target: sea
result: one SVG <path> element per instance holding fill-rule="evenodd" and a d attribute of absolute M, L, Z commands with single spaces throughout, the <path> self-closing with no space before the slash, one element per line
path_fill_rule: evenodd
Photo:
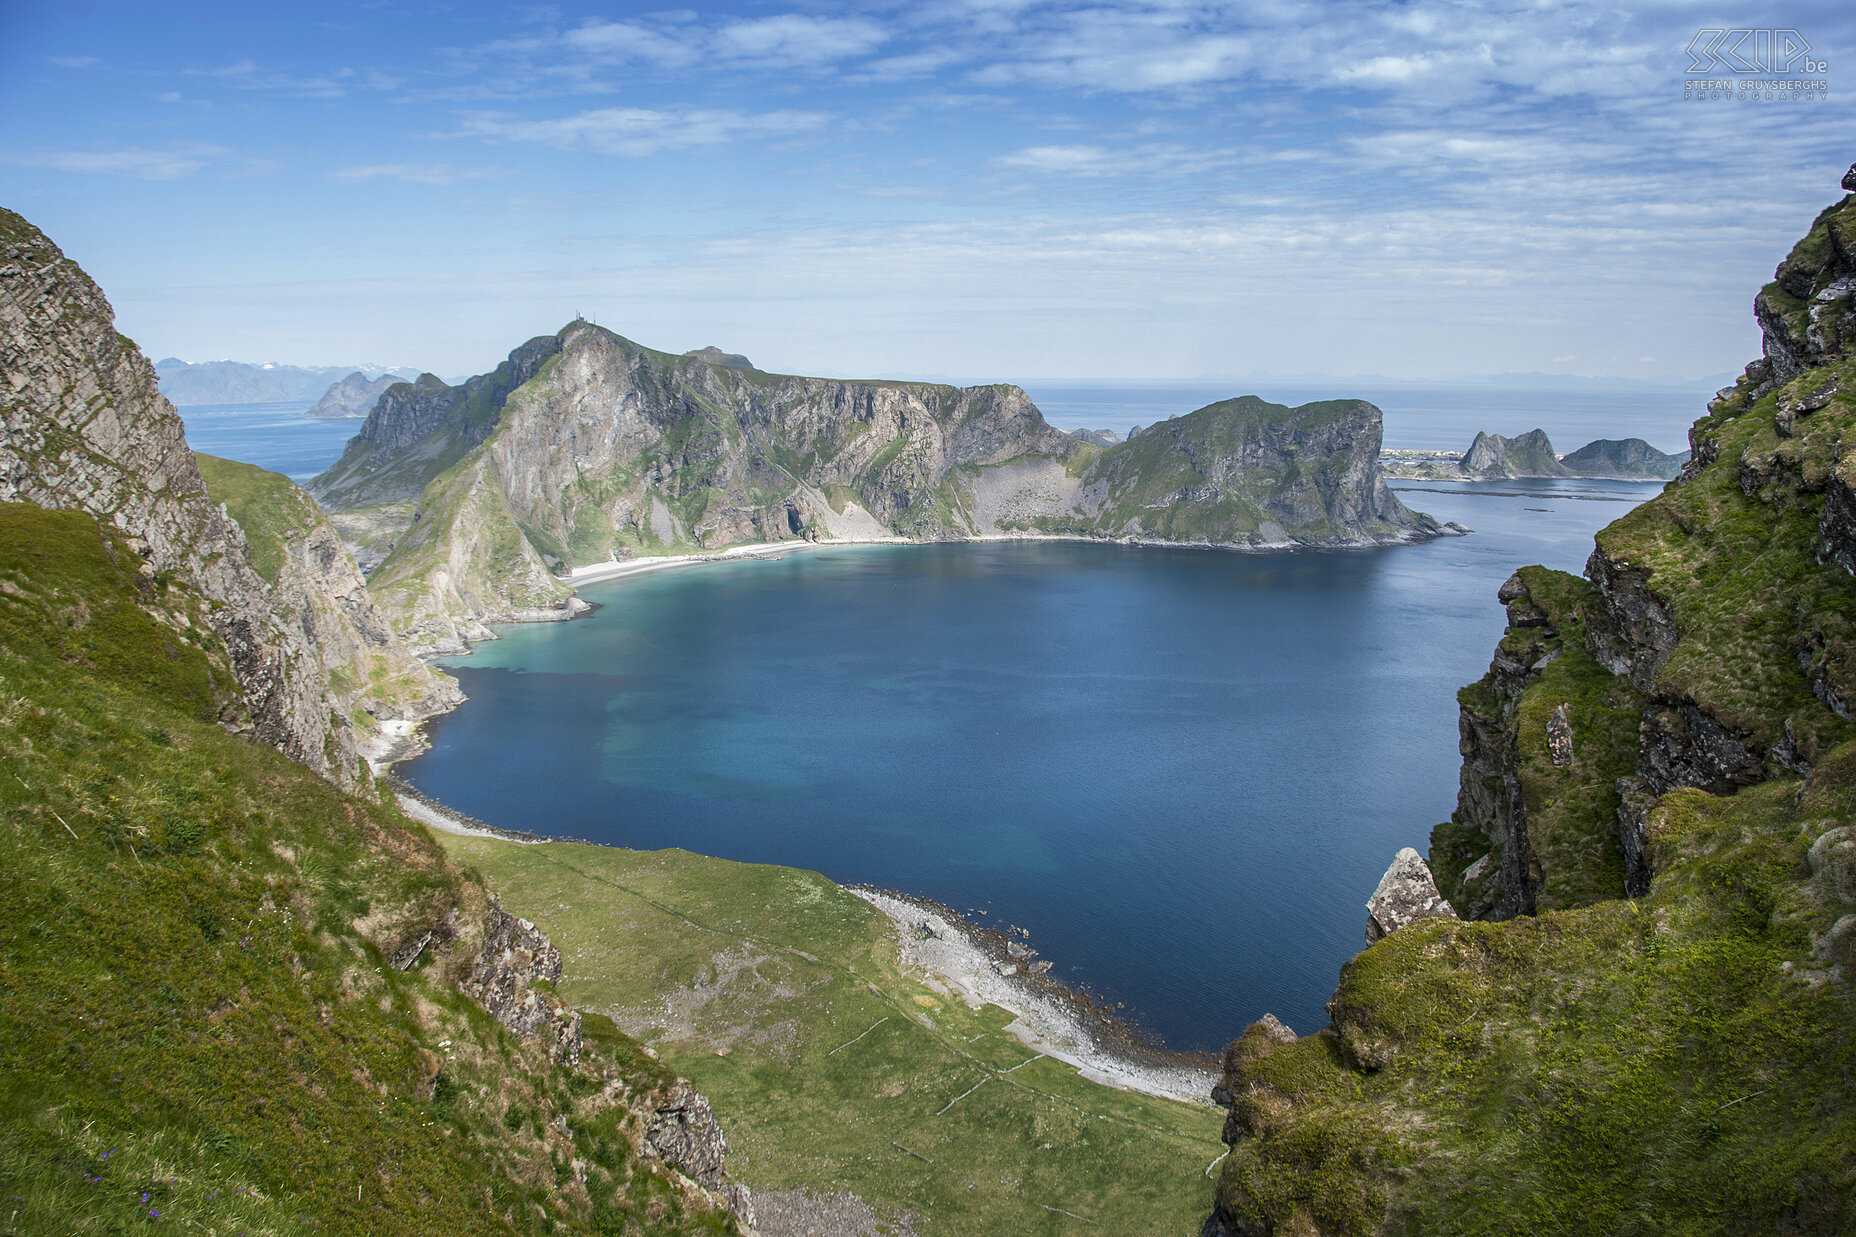
<path fill-rule="evenodd" d="M 583 587 L 596 611 L 575 623 L 502 627 L 499 638 L 447 663 L 471 699 L 428 726 L 433 750 L 399 769 L 426 794 L 497 825 L 639 848 L 666 848 L 815 869 L 832 878 L 931 897 L 994 927 L 1021 926 L 1056 976 L 1118 1006 L 1128 1022 L 1176 1050 L 1215 1050 L 1267 1011 L 1304 1033 L 1319 1028 L 1341 964 L 1364 946 L 1365 901 L 1400 846 L 1419 848 L 1454 806 L 1458 771 L 1456 690 L 1483 674 L 1504 625 L 1496 589 L 1528 562 L 1581 571 L 1596 530 L 1656 493 L 1661 484 L 1560 480 L 1493 483 L 1392 482 L 1407 504 L 1475 531 L 1414 546 L 1260 554 L 1061 543 L 796 548 L 780 557 L 671 568 Z M 1697 409 L 1672 399 L 1658 422 L 1637 391 L 1616 394 L 1609 422 L 1591 392 L 1465 398 L 1465 406 L 1427 405 L 1432 424 L 1398 440 L 1424 447 L 1466 442 L 1479 427 L 1514 434 L 1541 424 L 1565 451 L 1594 437 L 1639 436 L 1669 450 Z M 183 410 L 195 447 L 305 477 L 340 453 L 329 426 L 301 427 L 280 413 Z M 1049 395 L 1052 423 L 1109 427 L 1172 415 L 1153 392 L 1076 386 Z"/>

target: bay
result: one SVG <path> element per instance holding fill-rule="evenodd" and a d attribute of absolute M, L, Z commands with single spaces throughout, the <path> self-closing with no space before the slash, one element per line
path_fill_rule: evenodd
<path fill-rule="evenodd" d="M 1387 549 L 1261 554 L 1052 543 L 798 548 L 782 557 L 673 568 L 584 588 L 600 610 L 570 624 L 516 626 L 450 664 L 472 699 L 430 726 L 433 750 L 400 769 L 423 792 L 495 824 L 640 848 L 676 847 L 743 860 L 782 863 L 935 898 L 995 925 L 1020 924 L 1060 977 L 1123 1005 L 1129 1020 L 1178 1049 L 1216 1049 L 1267 1010 L 1304 1032 L 1319 1028 L 1340 965 L 1363 945 L 1364 902 L 1399 846 L 1419 847 L 1454 805 L 1458 766 L 1455 691 L 1483 673 L 1504 624 L 1495 589 L 1520 564 L 1581 570 L 1594 532 L 1661 486 L 1581 480 L 1407 486 L 1410 505 L 1477 530 L 1471 536 Z"/>

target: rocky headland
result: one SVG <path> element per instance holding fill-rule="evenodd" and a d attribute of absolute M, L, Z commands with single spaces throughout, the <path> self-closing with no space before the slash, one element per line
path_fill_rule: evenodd
<path fill-rule="evenodd" d="M 1265 1018 L 1228 1048 L 1215 1098 L 1229 1109 L 1226 1160 L 1206 1237 L 1461 1232 L 1847 1233 L 1856 1220 L 1856 1004 L 1848 987 L 1856 961 L 1856 761 L 1856 602 L 1848 461 L 1856 427 L 1856 194 L 1824 210 L 1754 302 L 1764 351 L 1691 428 L 1692 458 L 1664 492 L 1600 532 L 1584 577 L 1528 566 L 1500 588 L 1509 623 L 1486 676 L 1459 693 L 1462 766 L 1456 813 L 1432 832 L 1428 863 L 1403 850 L 1369 903 L 1368 947 L 1343 969 L 1325 1028 L 1299 1038 Z M 1579 453 L 1584 467 L 1630 466 L 1642 452 L 1602 442 Z M 1506 443 L 1483 437 L 1481 463 L 1516 462 Z M 1546 466 L 1543 435 L 1528 466 Z"/>
<path fill-rule="evenodd" d="M 1450 532 L 1391 496 L 1378 473 L 1381 416 L 1364 401 L 1333 401 L 1291 409 L 1252 397 L 1222 402 L 1154 426 L 1137 440 L 1103 447 L 1054 430 L 1017 387 L 832 380 L 763 373 L 728 354 L 657 352 L 578 320 L 556 335 L 531 339 L 494 372 L 453 388 L 431 377 L 386 391 L 339 462 L 309 485 L 343 529 L 366 522 L 369 550 L 390 545 L 370 575 L 370 588 L 400 635 L 422 653 L 458 652 L 495 622 L 567 619 L 581 608 L 569 582 L 576 572 L 639 560 L 777 543 L 1060 536 L 1254 549 L 1397 543 Z"/>

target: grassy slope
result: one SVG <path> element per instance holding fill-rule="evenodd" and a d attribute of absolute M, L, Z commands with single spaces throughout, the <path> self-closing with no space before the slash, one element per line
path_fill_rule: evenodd
<path fill-rule="evenodd" d="M 433 952 L 404 975 L 385 966 L 378 945 L 458 904 L 480 915 L 485 894 L 398 812 L 350 798 L 274 752 L 230 735 L 211 722 L 231 683 L 202 631 L 198 599 L 138 572 L 139 558 L 82 515 L 0 505 L 0 1089 L 0 1233 L 115 1233 L 156 1219 L 224 1233 L 684 1232 L 725 1222 L 687 1211 L 675 1186 L 632 1158 L 627 1110 L 605 1102 L 601 1088 L 632 1096 L 662 1085 L 663 1070 L 601 1022 L 590 1031 L 603 1045 L 578 1072 L 561 1069 L 510 1039 L 449 983 L 458 960 Z M 569 1114 L 572 1138 L 540 1123 Z M 574 1156 L 586 1165 L 587 1187 L 575 1185 Z"/>
<path fill-rule="evenodd" d="M 482 871 L 510 907 L 536 920 L 566 955 L 561 995 L 582 1008 L 613 1011 L 626 1026 L 657 1025 L 654 1047 L 712 1098 L 738 1155 L 734 1172 L 753 1187 L 820 1185 L 853 1191 L 877 1208 L 917 1212 L 927 1234 L 1183 1233 L 1195 1231 L 1212 1201 L 1206 1167 L 1220 1154 L 1221 1113 L 1092 1085 L 1058 1062 L 1039 1059 L 1002 1029 L 1011 1016 L 992 1006 L 976 1012 L 900 973 L 887 920 L 866 903 L 813 873 L 706 858 L 679 851 L 639 852 L 566 844 L 525 847 L 482 839 L 445 838 L 454 856 Z M 697 1011 L 687 1030 L 666 1034 L 665 1001 Z"/>
<path fill-rule="evenodd" d="M 1292 408 L 1247 396 L 1216 403 L 1147 428 L 1142 435 L 1093 455 L 1084 483 L 1105 482 L 1109 498 L 1099 516 L 1083 522 L 1071 517 L 1040 517 L 1029 522 L 1039 532 L 1118 535 L 1138 519 L 1145 535 L 1184 540 L 1244 542 L 1258 533 L 1268 518 L 1262 505 L 1288 488 L 1314 479 L 1325 461 L 1292 459 L 1288 468 L 1280 471 L 1259 470 L 1239 478 L 1235 486 L 1216 502 L 1173 502 L 1178 492 L 1210 481 L 1197 465 L 1235 455 L 1249 443 L 1322 428 L 1357 412 L 1358 400 L 1323 401 Z M 1322 526 L 1291 529 L 1297 536 L 1322 537 L 1335 531 Z"/>
<path fill-rule="evenodd" d="M 195 458 L 212 500 L 225 505 L 246 534 L 252 565 L 267 582 L 274 583 L 283 564 L 287 545 L 314 527 L 323 517 L 314 501 L 285 476 L 248 465 L 195 452 Z"/>

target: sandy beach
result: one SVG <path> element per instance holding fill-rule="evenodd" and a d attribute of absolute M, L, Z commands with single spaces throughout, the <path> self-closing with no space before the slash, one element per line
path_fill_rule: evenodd
<path fill-rule="evenodd" d="M 929 905 L 864 888 L 850 890 L 873 904 L 892 920 L 904 963 L 923 973 L 933 986 L 972 1005 L 995 1004 L 1017 1015 L 1008 1029 L 1032 1050 L 1071 1065 L 1092 1082 L 1208 1107 L 1216 1075 L 1211 1069 L 1162 1052 L 1117 1051 L 1092 1032 L 1072 1004 L 1056 994 L 1057 985 L 1003 974 L 995 951 L 982 942 L 971 926 Z"/>
<path fill-rule="evenodd" d="M 835 538 L 816 541 L 795 540 L 737 546 L 712 552 L 637 558 L 621 562 L 598 563 L 571 569 L 568 580 L 576 586 L 674 567 L 755 558 L 781 557 L 789 553 L 845 547 L 1025 542 L 1090 544 L 1142 548 L 1185 549 L 1209 549 L 1240 553 L 1271 553 L 1309 548 L 1287 539 L 1242 545 L 1201 541 L 1186 541 L 1133 537 L 1095 537 L 1078 535 L 1013 532 L 969 534 L 940 541 L 898 537 Z M 1386 541 L 1363 539 L 1318 548 L 1376 548 L 1384 545 L 1425 539 L 1413 536 Z M 1462 536 L 1471 530 L 1450 522 L 1438 536 Z"/>

